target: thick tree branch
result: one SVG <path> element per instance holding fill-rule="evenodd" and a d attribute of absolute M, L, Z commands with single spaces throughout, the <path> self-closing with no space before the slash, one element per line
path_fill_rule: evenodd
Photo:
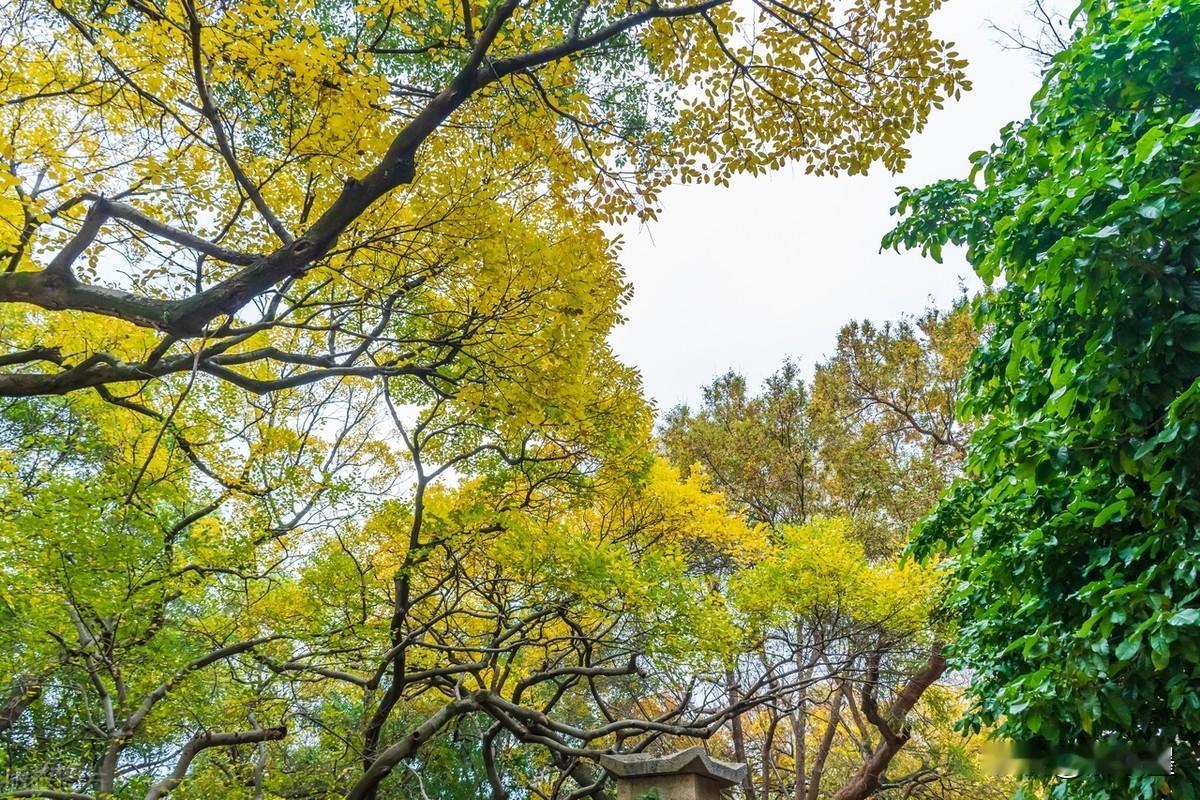
<path fill-rule="evenodd" d="M 218 648 L 190 662 L 148 693 L 135 711 L 127 718 L 122 730 L 126 736 L 131 736 L 157 704 L 178 684 L 193 673 L 217 662 L 248 651 L 260 645 L 281 638 L 276 636 L 266 636 Z"/>
<path fill-rule="evenodd" d="M 456 718 L 479 708 L 478 700 L 473 696 L 449 703 L 441 708 L 422 723 L 396 742 L 381 752 L 346 795 L 346 800 L 363 800 L 373 794 L 376 787 L 401 761 L 411 757 L 430 739 L 439 731 Z"/>
<path fill-rule="evenodd" d="M 159 800 L 179 785 L 185 777 L 192 762 L 199 753 L 206 749 L 217 747 L 225 747 L 243 744 L 282 740 L 287 732 L 285 727 L 233 732 L 208 732 L 192 738 L 184 747 L 170 776 L 150 787 L 145 796 L 145 800 Z"/>
<path fill-rule="evenodd" d="M 874 794 L 881 788 L 883 775 L 895 755 L 908 742 L 909 734 L 902 722 L 927 689 L 945 672 L 947 667 L 941 644 L 935 644 L 923 666 L 910 677 L 883 716 L 878 711 L 872 686 L 865 692 L 862 705 L 864 713 L 880 731 L 883 737 L 871 754 L 847 783 L 834 794 L 832 800 L 862 800 Z M 875 675 L 877 680 L 878 673 L 876 665 Z"/>

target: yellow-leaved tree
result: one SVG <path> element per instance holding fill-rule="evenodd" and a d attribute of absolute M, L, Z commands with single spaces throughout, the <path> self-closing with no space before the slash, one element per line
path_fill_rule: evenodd
<path fill-rule="evenodd" d="M 589 287 L 611 285 L 612 253 L 598 226 L 634 214 L 653 217 L 658 191 L 671 180 L 726 182 L 736 172 L 756 173 L 795 161 L 816 172 L 863 172 L 876 161 L 895 169 L 906 159 L 905 141 L 935 107 L 964 88 L 963 63 L 927 26 L 940 0 L 852 0 L 830 3 L 712 0 L 678 4 L 542 0 L 378 2 L 66 2 L 9 5 L 0 46 L 4 58 L 0 196 L 0 302 L 15 308 L 5 325 L 0 395 L 50 394 L 199 371 L 257 392 L 343 375 L 407 375 L 445 380 L 456 352 L 488 331 L 488 320 L 514 295 L 534 291 L 577 269 L 592 273 L 559 309 L 565 314 L 610 315 L 612 295 Z M 82 329 L 81 338 L 66 343 L 44 334 L 44 327 Z"/>

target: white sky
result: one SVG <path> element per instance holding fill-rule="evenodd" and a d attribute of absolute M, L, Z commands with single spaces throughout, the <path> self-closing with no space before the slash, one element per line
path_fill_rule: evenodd
<path fill-rule="evenodd" d="M 896 185 L 914 186 L 965 174 L 968 154 L 991 145 L 1004 123 L 1025 116 L 1038 83 L 1035 66 L 1026 53 L 1003 49 L 988 20 L 1011 30 L 1025 22 L 1026 0 L 951 0 L 934 18 L 935 30 L 969 60 L 973 91 L 933 115 L 926 129 L 909 143 L 914 157 L 899 176 L 878 168 L 868 176 L 815 178 L 794 167 L 765 177 L 736 179 L 729 188 L 678 185 L 663 193 L 660 220 L 647 226 L 626 225 L 622 261 L 635 290 L 625 323 L 610 338 L 621 360 L 640 369 L 648 395 L 663 412 L 681 402 L 698 402 L 701 386 L 729 368 L 737 369 L 756 386 L 789 356 L 799 359 L 805 372 L 833 350 L 838 329 L 851 318 L 884 321 L 920 311 L 931 303 L 945 305 L 958 295 L 961 282 L 973 290 L 980 285 L 959 253 L 947 252 L 942 266 L 915 253 L 878 253 L 880 237 L 889 229 Z"/>

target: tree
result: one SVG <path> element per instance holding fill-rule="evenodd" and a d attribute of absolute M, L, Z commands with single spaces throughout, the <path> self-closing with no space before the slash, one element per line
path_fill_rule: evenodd
<path fill-rule="evenodd" d="M 1047 752 L 1085 751 L 1111 739 L 1145 748 L 1175 745 L 1175 776 L 1165 781 L 1173 798 L 1196 797 L 1200 691 L 1193 669 L 1200 644 L 1200 598 L 1195 587 L 1198 513 L 1194 489 L 1198 431 L 1196 399 L 1200 390 L 1200 262 L 1195 244 L 1200 177 L 1197 168 L 1199 9 L 1193 3 L 1158 0 L 1139 4 L 1084 2 L 1079 10 L 1082 32 L 1052 63 L 1027 119 L 1004 128 L 998 145 L 975 155 L 971 179 L 938 183 L 901 194 L 902 219 L 887 243 L 934 251 L 948 243 L 967 244 L 969 260 L 984 279 L 1004 283 L 978 310 L 993 331 L 973 357 L 965 409 L 983 425 L 973 438 L 967 472 L 921 528 L 916 552 L 952 555 L 951 609 L 963 626 L 954 657 L 975 671 L 969 728 L 995 724 L 998 735 L 1040 743 Z M 1163 777 L 1096 773 L 1054 786 L 1053 796 L 1149 797 L 1164 790 Z"/>
<path fill-rule="evenodd" d="M 4 473 L 0 545 L 6 577 L 4 666 L 24 704 L 4 727 L 6 790 L 54 797 L 52 788 L 158 797 L 175 787 L 195 762 L 206 763 L 211 749 L 238 749 L 282 739 L 286 732 L 280 701 L 257 675 L 236 668 L 258 650 L 287 640 L 287 632 L 262 624 L 255 606 L 264 601 L 262 590 L 286 561 L 282 546 L 298 518 L 314 522 L 332 511 L 331 498 L 345 491 L 344 478 L 362 469 L 368 451 L 352 430 L 331 448 L 290 449 L 285 430 L 263 416 L 229 420 L 225 429 L 186 413 L 177 420 L 190 437 L 201 432 L 219 438 L 185 453 L 163 441 L 158 420 L 94 398 L 10 400 L 1 421 L 5 454 L 16 467 Z M 235 452 L 242 446 L 258 457 L 224 487 L 217 471 L 210 480 L 197 480 L 193 460 Z M 261 761 L 246 758 L 233 770 L 248 777 Z M 306 498 L 307 514 L 290 508 L 296 496 Z M 272 411 L 282 411 L 289 399 L 277 394 Z M 268 488 L 277 508 L 260 501 Z"/>
<path fill-rule="evenodd" d="M 379 448 L 361 415 L 325 432 L 252 419 L 235 440 L 221 442 L 223 451 L 251 450 L 252 478 L 233 490 L 196 478 L 188 454 L 159 446 L 159 421 L 98 398 L 10 402 L 3 423 L 6 451 L 23 456 L 5 476 L 0 541 L 5 573 L 5 667 L 15 680 L 5 720 L 7 790 L 19 796 L 161 796 L 177 790 L 207 796 L 376 796 L 382 780 L 404 761 L 457 749 L 480 759 L 477 774 L 500 798 L 525 785 L 570 785 L 598 797 L 601 777 L 579 760 L 607 748 L 647 746 L 666 734 L 706 738 L 730 713 L 721 694 L 706 693 L 704 677 L 741 641 L 687 552 L 708 549 L 736 561 L 755 536 L 725 514 L 725 503 L 631 449 L 623 462 L 612 449 L 602 474 L 590 476 L 577 463 L 597 456 L 593 436 L 627 448 L 645 428 L 611 369 L 603 373 L 611 396 L 588 396 L 590 414 L 569 422 L 511 422 L 513 403 L 494 419 L 431 394 L 383 395 L 402 447 Z M 406 499 L 360 506 L 365 496 L 391 489 L 404 456 L 416 485 Z M 274 392 L 271 411 L 290 423 L 302 418 L 303 397 Z M 187 411 L 178 422 L 196 439 L 200 422 Z M 336 400 L 307 407 L 327 420 Z M 549 754 L 531 762 L 528 745 Z M 740 707 L 770 699 L 768 689 Z"/>
<path fill-rule="evenodd" d="M 960 471 L 971 426 L 960 419 L 956 407 L 968 358 L 979 339 L 970 319 L 968 298 L 963 295 L 947 310 L 929 309 L 919 316 L 877 326 L 868 321 L 848 323 L 839 333 L 834 355 L 816 366 L 813 383 L 812 428 L 819 433 L 819 459 L 829 511 L 853 517 L 870 555 L 876 558 L 895 556 L 917 521 L 932 506 L 941 491 Z"/>
<path fill-rule="evenodd" d="M 931 507 L 939 492 L 958 469 L 970 430 L 957 417 L 955 406 L 967 360 L 979 340 L 970 317 L 968 300 L 964 297 L 947 310 L 930 309 L 917 318 L 878 326 L 868 321 L 852 321 L 840 330 L 834 355 L 815 366 L 811 388 L 802 378 L 798 366 L 790 361 L 765 381 L 761 393 L 752 394 L 742 376 L 728 372 L 704 388 L 701 408 L 677 407 L 668 413 L 659 435 L 669 459 L 685 470 L 697 464 L 749 521 L 774 525 L 805 522 L 816 515 L 851 517 L 872 558 L 895 556 L 913 524 Z"/>
<path fill-rule="evenodd" d="M 896 557 L 911 525 L 930 509 L 938 493 L 958 471 L 967 435 L 954 410 L 965 361 L 978 340 L 965 298 L 947 312 L 931 310 L 916 319 L 880 326 L 857 321 L 842 328 L 834 356 L 817 365 L 811 390 L 791 362 L 766 380 L 761 393 L 751 394 L 743 377 L 729 372 L 705 388 L 701 407 L 671 410 L 660 434 L 664 449 L 675 463 L 719 487 L 736 513 L 771 529 L 770 546 L 752 565 L 725 571 L 733 594 L 749 613 L 748 625 L 764 633 L 757 652 L 746 653 L 729 679 L 741 696 L 740 682 L 757 680 L 774 660 L 787 658 L 804 675 L 819 679 L 733 721 L 731 750 L 754 767 L 744 790 L 751 797 L 859 798 L 890 790 L 917 797 L 977 797 L 1004 792 L 1004 785 L 983 775 L 973 746 L 948 731 L 958 700 L 953 688 L 936 685 L 946 669 L 939 642 L 944 633 L 925 612 L 932 604 L 932 574 L 900 565 Z"/>
<path fill-rule="evenodd" d="M 729 598 L 712 592 L 709 563 L 744 565 L 762 549 L 762 533 L 727 515 L 725 500 L 633 447 L 630 464 L 613 457 L 591 476 L 573 467 L 587 438 L 559 421 L 532 438 L 529 419 L 512 426 L 501 413 L 494 429 L 436 396 L 396 398 L 389 387 L 382 399 L 403 446 L 396 452 L 373 446 L 361 418 L 321 435 L 309 427 L 303 449 L 286 426 L 251 424 L 227 450 L 255 449 L 271 467 L 258 473 L 272 491 L 245 484 L 233 490 L 193 479 L 188 453 L 152 450 L 161 430 L 154 419 L 93 398 L 23 400 L 9 404 L 5 447 L 24 456 L 22 470 L 7 475 L 0 553 L 14 588 L 5 598 L 5 667 L 14 676 L 12 723 L 4 729 L 9 792 L 18 796 L 270 796 L 403 796 L 404 790 L 448 793 L 455 772 L 474 791 L 507 797 L 537 790 L 551 796 L 600 796 L 602 777 L 587 765 L 602 750 L 654 748 L 664 736 L 708 739 L 733 715 L 825 678 L 822 670 L 799 675 L 788 663 L 775 664 L 734 703 L 727 702 L 721 676 L 734 654 L 755 646 L 760 629 L 737 622 L 762 607 L 754 590 Z M 404 456 L 416 483 L 408 500 L 372 504 L 365 520 L 354 510 L 364 496 L 389 489 Z M 621 404 L 606 408 L 593 396 L 585 430 L 610 422 L 602 437 L 642 429 Z M 131 470 L 143 483 L 128 500 Z M 271 510 L 291 495 L 280 521 Z M 419 766 L 383 780 L 410 760 Z M 276 392 L 272 402 L 297 400 Z"/>

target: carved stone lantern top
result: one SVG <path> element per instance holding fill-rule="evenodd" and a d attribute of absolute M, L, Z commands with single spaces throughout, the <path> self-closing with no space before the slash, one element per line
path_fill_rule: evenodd
<path fill-rule="evenodd" d="M 600 763 L 616 780 L 619 800 L 642 800 L 647 797 L 656 800 L 720 800 L 724 790 L 741 783 L 747 766 L 712 759 L 701 747 L 693 747 L 686 750 L 663 756 L 642 753 L 606 755 L 600 757 Z"/>

